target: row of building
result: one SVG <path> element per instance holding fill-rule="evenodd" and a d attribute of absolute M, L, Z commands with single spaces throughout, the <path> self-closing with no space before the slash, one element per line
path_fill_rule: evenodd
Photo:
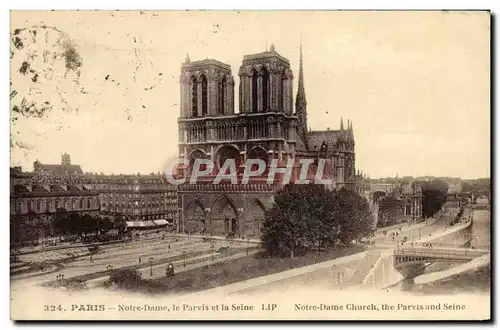
<path fill-rule="evenodd" d="M 35 161 L 33 172 L 23 172 L 21 168 L 15 167 L 10 169 L 10 182 L 11 186 L 10 207 L 11 217 L 18 216 L 26 217 L 31 220 L 52 221 L 59 210 L 63 209 L 67 212 L 95 216 L 107 217 L 112 220 L 124 219 L 129 226 L 136 227 L 158 224 L 169 224 L 174 225 L 177 221 L 177 192 L 176 187 L 168 184 L 163 174 L 108 175 L 87 173 L 83 173 L 80 166 L 71 164 L 70 155 L 64 154 L 60 165 L 48 165 Z"/>

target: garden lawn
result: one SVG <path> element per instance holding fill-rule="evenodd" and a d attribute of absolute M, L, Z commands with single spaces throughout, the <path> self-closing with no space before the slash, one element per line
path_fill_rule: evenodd
<path fill-rule="evenodd" d="M 183 293 L 201 291 L 213 288 L 280 272 L 313 264 L 362 252 L 365 249 L 355 246 L 351 246 L 342 249 L 318 253 L 316 252 L 310 252 L 304 255 L 292 258 L 265 257 L 258 254 L 222 262 L 196 269 L 191 270 L 177 274 L 170 278 L 166 277 L 152 280 L 143 280 L 141 286 L 137 291 L 152 293 Z"/>

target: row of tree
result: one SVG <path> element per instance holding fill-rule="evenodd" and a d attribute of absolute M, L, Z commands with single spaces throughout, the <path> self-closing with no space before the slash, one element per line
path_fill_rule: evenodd
<path fill-rule="evenodd" d="M 422 206 L 422 213 L 424 218 L 431 217 L 442 208 L 447 199 L 448 184 L 440 179 L 435 179 L 433 180 L 419 183 L 422 187 L 422 193 L 423 197 Z M 397 223 L 397 219 L 402 210 L 403 210 L 404 202 L 392 195 L 388 195 L 384 192 L 379 191 L 374 193 L 373 198 L 379 201 L 379 226 L 389 226 Z"/>
<path fill-rule="evenodd" d="M 9 219 L 11 220 L 10 227 L 10 242 L 14 244 L 22 243 L 23 242 L 36 241 L 42 236 L 44 232 L 50 232 L 50 224 L 47 222 L 36 222 L 32 221 L 33 218 L 29 216 L 14 215 Z"/>
<path fill-rule="evenodd" d="M 423 215 L 425 218 L 432 217 L 435 213 L 439 211 L 446 202 L 447 196 L 447 192 L 449 187 L 447 182 L 437 179 L 422 183 L 423 205 Z"/>
<path fill-rule="evenodd" d="M 464 212 L 464 208 L 462 206 L 459 211 L 456 215 L 454 219 L 450 221 L 449 225 L 452 226 L 460 222 L 462 217 L 463 217 Z"/>
<path fill-rule="evenodd" d="M 69 213 L 63 209 L 58 209 L 56 212 L 53 223 L 53 228 L 61 235 L 75 235 L 79 237 L 91 234 L 99 235 L 99 234 L 110 230 L 114 228 L 113 222 L 111 222 L 109 218 L 103 218 L 96 216 L 92 216 L 88 214 L 82 215 L 78 213 Z"/>
<path fill-rule="evenodd" d="M 98 216 L 94 216 L 87 214 L 80 214 L 66 211 L 62 208 L 57 210 L 53 218 L 42 221 L 36 213 L 24 215 L 14 215 L 11 219 L 10 231 L 11 243 L 18 243 L 32 241 L 37 241 L 41 238 L 46 237 L 68 236 L 85 237 L 89 235 L 96 236 L 107 232 L 112 229 L 116 229 L 120 235 L 125 231 L 126 226 L 124 220 L 116 221 L 112 221 L 106 217 L 102 218 Z"/>
<path fill-rule="evenodd" d="M 262 245 L 271 256 L 293 256 L 304 253 L 312 249 L 322 249 L 333 248 L 338 244 L 347 245 L 356 240 L 372 236 L 375 229 L 373 219 L 366 200 L 355 192 L 343 188 L 339 190 L 328 190 L 322 185 L 287 185 L 275 195 L 275 201 L 273 207 L 267 211 L 263 225 L 262 234 Z"/>
<path fill-rule="evenodd" d="M 404 202 L 398 199 L 394 195 L 389 195 L 379 199 L 378 221 L 377 225 L 380 227 L 390 226 L 396 224 L 399 216 L 400 216 Z"/>

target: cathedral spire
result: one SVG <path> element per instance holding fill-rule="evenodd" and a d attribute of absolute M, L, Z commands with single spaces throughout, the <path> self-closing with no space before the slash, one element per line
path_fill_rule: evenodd
<path fill-rule="evenodd" d="M 340 128 L 341 131 L 345 130 L 344 129 L 343 121 L 343 117 L 341 117 Z"/>
<path fill-rule="evenodd" d="M 306 140 L 307 126 L 308 128 L 307 121 L 307 104 L 306 100 L 304 82 L 303 66 L 302 45 L 301 41 L 300 48 L 300 53 L 299 76 L 298 87 L 295 105 L 296 114 L 298 118 L 298 123 L 299 129 L 301 136 L 303 133 L 303 139 Z"/>
<path fill-rule="evenodd" d="M 189 54 L 186 54 L 185 62 L 183 62 L 187 64 L 190 63 L 190 59 Z"/>
<path fill-rule="evenodd" d="M 296 110 L 298 111 L 299 108 L 305 110 L 305 109 L 307 105 L 305 91 L 304 82 L 303 65 L 302 44 L 301 42 L 300 49 L 300 59 L 298 87 L 297 95 L 296 100 Z"/>

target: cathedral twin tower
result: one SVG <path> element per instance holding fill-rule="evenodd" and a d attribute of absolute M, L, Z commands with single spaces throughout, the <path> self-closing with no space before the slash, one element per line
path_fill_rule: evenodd
<path fill-rule="evenodd" d="M 276 158 L 283 160 L 298 156 L 307 149 L 304 135 L 307 129 L 305 94 L 302 80 L 299 84 L 299 94 L 297 98 L 305 101 L 297 103 L 295 114 L 293 108 L 293 76 L 289 60 L 279 54 L 272 45 L 269 51 L 245 56 L 239 70 L 240 81 L 238 86 L 239 100 L 239 112 L 235 114 L 234 103 L 234 82 L 229 65 L 212 59 L 191 62 L 188 56 L 182 65 L 180 82 L 181 86 L 181 115 L 179 119 L 179 156 L 186 160 L 192 160 L 196 157 L 208 158 L 219 164 L 220 159 L 238 155 L 237 159 L 244 161 L 250 156 L 269 159 Z M 303 79 L 302 75 L 298 78 Z"/>
<path fill-rule="evenodd" d="M 272 45 L 270 51 L 259 54 L 245 56 L 239 71 L 240 82 L 239 89 L 239 113 L 282 112 L 292 115 L 293 111 L 292 97 L 293 81 L 293 74 L 288 60 L 277 53 Z M 230 115 L 234 114 L 234 82 L 229 65 L 215 60 L 207 60 L 192 62 L 188 56 L 182 66 L 181 85 L 181 118 L 208 116 Z"/>

